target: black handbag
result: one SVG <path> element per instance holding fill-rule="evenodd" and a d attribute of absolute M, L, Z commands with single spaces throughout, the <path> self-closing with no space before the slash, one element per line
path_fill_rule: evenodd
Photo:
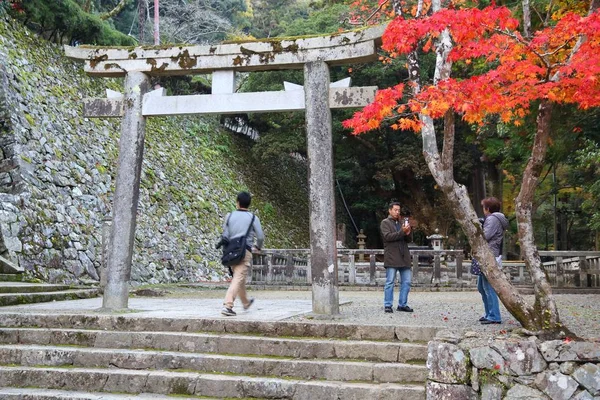
<path fill-rule="evenodd" d="M 239 264 L 243 259 L 245 255 L 247 249 L 246 240 L 249 233 L 252 227 L 255 216 L 256 215 L 252 214 L 252 219 L 250 224 L 245 235 L 237 238 L 230 239 L 226 245 L 223 250 L 223 254 L 221 258 L 222 264 L 229 267 L 235 265 Z M 228 224 L 231 214 L 227 221 L 227 225 Z"/>
<path fill-rule="evenodd" d="M 481 275 L 481 266 L 477 259 L 473 258 L 472 258 L 470 271 L 471 275 Z"/>

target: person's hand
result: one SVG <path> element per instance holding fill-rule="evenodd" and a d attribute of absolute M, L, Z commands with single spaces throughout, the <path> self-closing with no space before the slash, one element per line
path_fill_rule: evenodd
<path fill-rule="evenodd" d="M 402 228 L 403 232 L 407 235 L 411 233 L 411 226 L 409 225 L 406 225 L 402 226 Z"/>
<path fill-rule="evenodd" d="M 254 254 L 260 254 L 261 250 L 255 246 L 253 246 L 252 249 L 252 251 L 250 251 Z"/>

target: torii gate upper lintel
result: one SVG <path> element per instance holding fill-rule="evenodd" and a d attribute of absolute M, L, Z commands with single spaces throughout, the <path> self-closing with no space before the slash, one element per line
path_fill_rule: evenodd
<path fill-rule="evenodd" d="M 88 117 L 122 117 L 122 122 L 108 261 L 108 272 L 102 307 L 111 310 L 126 309 L 128 305 L 128 286 L 130 278 L 145 133 L 145 118 L 152 116 L 199 114 L 233 114 L 245 112 L 266 112 L 300 110 L 306 110 L 307 149 L 309 169 L 311 276 L 314 314 L 339 314 L 333 168 L 331 108 L 363 107 L 374 99 L 376 87 L 351 87 L 349 78 L 330 84 L 329 66 L 377 60 L 376 50 L 385 26 L 379 26 L 374 28 L 322 37 L 261 41 L 213 46 L 178 46 L 160 49 L 125 49 L 65 47 L 67 57 L 85 61 L 85 73 L 98 76 L 125 76 L 124 94 L 108 91 L 105 99 L 85 99 L 84 114 Z M 249 93 L 235 93 L 235 72 L 294 69 L 304 69 L 304 87 L 286 82 L 284 91 Z M 211 95 L 166 96 L 164 89 L 150 90 L 150 76 L 212 73 L 212 91 Z"/>

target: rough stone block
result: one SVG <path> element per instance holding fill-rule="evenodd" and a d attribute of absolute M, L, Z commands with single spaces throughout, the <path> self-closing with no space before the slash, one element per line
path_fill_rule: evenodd
<path fill-rule="evenodd" d="M 433 341 L 428 344 L 428 351 L 427 366 L 429 369 L 429 379 L 437 382 L 454 384 L 459 383 L 466 383 L 468 378 L 468 371 L 467 358 L 464 352 L 456 345 L 449 343 Z"/>
<path fill-rule="evenodd" d="M 502 386 L 496 383 L 489 383 L 483 385 L 481 391 L 481 400 L 502 400 L 503 388 Z"/>
<path fill-rule="evenodd" d="M 538 350 L 536 344 L 532 341 L 522 341 L 494 341 L 491 346 L 494 349 L 499 352 L 506 362 L 507 372 L 513 375 L 530 375 L 544 370 L 548 365 Z"/>
<path fill-rule="evenodd" d="M 540 350 L 544 358 L 548 361 L 596 361 L 600 360 L 600 343 L 596 342 L 567 342 L 560 340 L 543 342 L 540 346 Z"/>
<path fill-rule="evenodd" d="M 600 366 L 597 364 L 587 363 L 579 368 L 573 373 L 572 377 L 584 387 L 585 387 L 590 394 L 594 396 L 600 396 Z"/>
<path fill-rule="evenodd" d="M 573 396 L 572 400 L 594 400 L 598 399 L 598 397 L 594 398 L 590 393 L 584 390 L 581 391 Z"/>
<path fill-rule="evenodd" d="M 521 384 L 517 384 L 508 390 L 506 394 L 505 399 L 510 400 L 551 400 L 541 392 L 535 389 Z"/>
<path fill-rule="evenodd" d="M 578 388 L 578 383 L 572 378 L 557 371 L 546 371 L 541 373 L 536 377 L 535 382 L 536 387 L 554 400 L 569 400 Z"/>
<path fill-rule="evenodd" d="M 505 372 L 505 361 L 500 354 L 496 351 L 487 346 L 473 348 L 469 350 L 470 358 L 471 362 L 476 368 L 481 369 L 495 370 L 502 374 Z"/>
<path fill-rule="evenodd" d="M 453 400 L 457 399 L 466 400 L 477 400 L 478 397 L 476 392 L 468 385 L 457 385 L 428 381 L 426 388 L 426 400 Z"/>

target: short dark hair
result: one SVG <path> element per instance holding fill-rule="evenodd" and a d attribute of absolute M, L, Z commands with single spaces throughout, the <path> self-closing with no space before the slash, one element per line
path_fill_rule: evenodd
<path fill-rule="evenodd" d="M 237 198 L 237 203 L 238 201 L 240 207 L 243 208 L 247 208 L 250 206 L 251 202 L 251 195 L 247 192 L 243 191 L 238 193 Z"/>
<path fill-rule="evenodd" d="M 484 209 L 488 209 L 490 213 L 499 212 L 501 207 L 501 203 L 500 202 L 497 198 L 493 197 L 486 197 L 488 198 L 484 198 L 481 202 L 482 206 Z"/>
<path fill-rule="evenodd" d="M 387 209 L 391 209 L 395 206 L 397 206 L 401 207 L 400 203 L 398 202 L 394 202 L 396 201 L 392 202 L 389 204 L 389 208 Z"/>

